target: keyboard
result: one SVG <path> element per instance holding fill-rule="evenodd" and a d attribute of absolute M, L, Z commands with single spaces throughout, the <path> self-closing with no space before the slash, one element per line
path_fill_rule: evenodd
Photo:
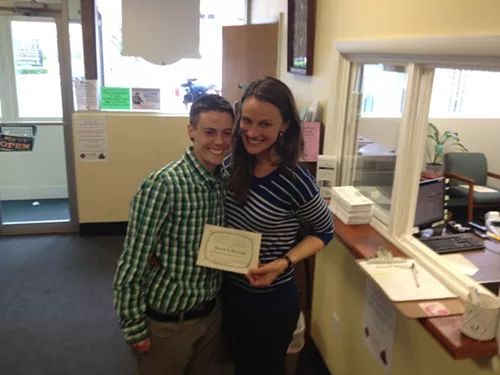
<path fill-rule="evenodd" d="M 484 249 L 484 240 L 470 236 L 466 235 L 456 234 L 458 235 L 450 235 L 438 236 L 423 238 L 419 238 L 420 241 L 432 249 L 439 254 Z"/>

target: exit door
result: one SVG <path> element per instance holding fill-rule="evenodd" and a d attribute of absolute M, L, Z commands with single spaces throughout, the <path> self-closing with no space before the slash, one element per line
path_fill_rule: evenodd
<path fill-rule="evenodd" d="M 49 233 L 75 231 L 77 220 L 74 173 L 73 173 L 71 121 L 73 106 L 71 65 L 75 66 L 74 73 L 79 76 L 83 70 L 83 51 L 80 24 L 69 24 L 66 0 L 59 4 L 49 4 L 0 2 L 0 235 L 15 234 Z"/>

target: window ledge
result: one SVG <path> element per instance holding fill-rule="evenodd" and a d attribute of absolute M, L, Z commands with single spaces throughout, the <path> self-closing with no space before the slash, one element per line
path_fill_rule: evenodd
<path fill-rule="evenodd" d="M 492 357 L 498 353 L 498 344 L 496 340 L 484 341 L 477 341 L 464 336 L 460 331 L 460 327 L 462 316 L 437 317 L 420 319 L 422 324 L 450 354 L 454 359 L 466 359 Z M 350 226 L 346 225 L 335 217 L 335 230 L 337 238 L 347 246 L 356 258 L 361 259 L 366 259 L 375 256 L 377 247 L 382 246 L 391 252 L 396 256 L 407 257 L 404 253 L 389 242 L 373 228 L 369 225 L 354 225 Z"/>

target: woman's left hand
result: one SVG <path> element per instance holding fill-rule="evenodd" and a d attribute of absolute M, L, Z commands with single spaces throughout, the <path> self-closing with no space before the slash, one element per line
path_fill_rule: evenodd
<path fill-rule="evenodd" d="M 247 278 L 252 286 L 259 287 L 263 287 L 270 286 L 273 281 L 287 268 L 288 264 L 286 260 L 281 258 L 267 264 L 259 266 L 259 268 L 250 270 L 248 274 L 247 273 Z"/>

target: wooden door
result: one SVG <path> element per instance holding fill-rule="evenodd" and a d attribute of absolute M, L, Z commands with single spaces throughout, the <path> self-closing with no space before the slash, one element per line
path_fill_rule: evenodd
<path fill-rule="evenodd" d="M 276 77 L 277 73 L 278 45 L 278 23 L 272 23 L 270 24 L 257 24 L 238 26 L 227 26 L 223 27 L 223 47 L 222 80 L 222 95 L 232 103 L 240 100 L 243 92 L 242 86 L 246 85 L 256 79 L 266 76 Z"/>

